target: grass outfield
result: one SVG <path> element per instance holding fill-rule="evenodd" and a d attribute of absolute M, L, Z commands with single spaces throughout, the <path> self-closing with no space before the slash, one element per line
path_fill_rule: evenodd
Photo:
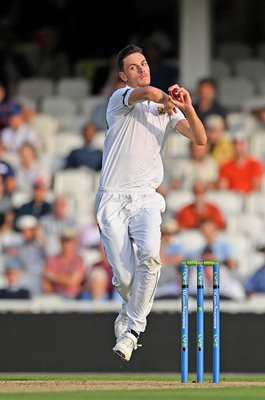
<path fill-rule="evenodd" d="M 185 400 L 208 399 L 226 400 L 239 399 L 237 400 L 265 399 L 265 377 L 252 375 L 232 376 L 233 375 L 222 376 L 219 386 L 211 383 L 211 376 L 206 376 L 205 383 L 201 384 L 194 383 L 192 380 L 196 376 L 191 376 L 191 381 L 187 384 L 181 384 L 179 375 L 104 375 L 55 375 L 51 374 L 39 375 L 12 375 L 2 374 L 0 377 L 0 400 L 80 400 L 84 399 L 93 400 L 134 400 L 138 399 L 149 400 L 155 399 L 168 400 L 177 400 L 181 399 Z"/>

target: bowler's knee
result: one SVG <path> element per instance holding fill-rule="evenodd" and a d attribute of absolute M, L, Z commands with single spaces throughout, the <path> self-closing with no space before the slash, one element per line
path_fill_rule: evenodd
<path fill-rule="evenodd" d="M 132 281 L 132 277 L 127 275 L 128 274 L 124 274 L 124 276 L 115 276 L 112 281 L 114 286 L 116 287 L 119 293 L 125 302 L 128 302 L 130 296 Z"/>
<path fill-rule="evenodd" d="M 156 272 L 160 270 L 161 268 L 161 262 L 160 257 L 147 257 L 143 262 L 143 264 L 147 267 L 150 272 Z"/>

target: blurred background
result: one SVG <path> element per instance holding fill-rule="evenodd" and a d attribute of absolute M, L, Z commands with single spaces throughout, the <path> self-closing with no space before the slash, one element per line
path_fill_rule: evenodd
<path fill-rule="evenodd" d="M 234 326 L 234 338 L 227 349 L 237 345 L 237 336 L 245 325 L 244 312 L 250 312 L 253 325 L 261 326 L 260 318 L 265 312 L 265 185 L 264 175 L 265 155 L 265 28 L 264 21 L 265 3 L 261 0 L 168 0 L 161 2 L 136 0 L 130 4 L 120 1 L 94 3 L 78 0 L 49 0 L 31 1 L 11 0 L 0 5 L 0 314 L 5 324 L 4 343 L 8 339 L 10 330 L 20 332 L 25 326 L 25 320 L 12 318 L 19 313 L 29 317 L 30 336 L 15 339 L 20 347 L 33 354 L 29 342 L 35 329 L 45 336 L 54 320 L 47 320 L 44 332 L 41 327 L 43 314 L 88 314 L 95 328 L 98 314 L 102 317 L 98 329 L 109 323 L 112 333 L 112 321 L 121 304 L 121 299 L 112 284 L 112 271 L 101 247 L 94 211 L 94 202 L 101 167 L 103 146 L 106 129 L 105 114 L 108 98 L 120 85 L 115 62 L 117 51 L 130 42 L 142 47 L 151 69 L 152 84 L 166 91 L 171 84 L 178 83 L 190 91 L 194 106 L 206 129 L 208 143 L 204 146 L 193 145 L 182 135 L 170 134 L 162 153 L 166 174 L 159 190 L 165 197 L 168 207 L 163 215 L 161 256 L 163 267 L 154 305 L 154 324 L 159 332 L 160 320 L 175 312 L 179 315 L 181 284 L 180 267 L 183 259 L 216 260 L 221 263 L 221 292 L 223 313 L 231 325 L 231 311 L 240 314 L 240 320 Z M 76 364 L 62 365 L 63 346 L 51 367 L 48 360 L 50 352 L 40 365 L 39 370 L 104 370 L 101 364 L 79 364 L 80 357 L 76 357 Z M 34 359 L 21 355 L 19 365 L 17 357 L 3 363 L 3 371 L 34 370 Z M 264 369 L 264 361 L 259 359 L 258 338 L 248 352 L 257 355 L 249 369 L 255 372 Z M 150 365 L 133 364 L 132 369 L 160 370 L 160 361 L 149 354 Z M 211 273 L 206 272 L 206 312 L 211 312 Z M 245 371 L 233 358 L 224 361 L 224 370 Z M 171 371 L 180 367 L 172 359 L 170 348 L 164 368 Z M 190 279 L 191 296 L 196 297 L 196 277 L 193 270 Z M 86 340 L 87 330 L 83 330 L 83 336 L 75 338 L 79 344 Z M 243 346 L 250 342 L 250 331 L 246 330 Z M 175 331 L 174 320 L 170 319 L 168 333 Z M 9 346 L 3 346 L 4 358 L 9 359 Z M 112 360 L 108 360 L 105 369 L 113 370 Z M 53 352 L 60 341 L 56 335 Z M 35 353 L 40 350 L 36 342 Z"/>

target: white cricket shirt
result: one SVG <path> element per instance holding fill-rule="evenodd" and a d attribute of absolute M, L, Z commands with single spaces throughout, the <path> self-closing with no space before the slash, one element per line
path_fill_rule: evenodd
<path fill-rule="evenodd" d="M 159 113 L 160 105 L 156 103 L 146 101 L 129 106 L 128 101 L 129 95 L 133 89 L 128 86 L 115 91 L 110 98 L 107 109 L 106 116 L 108 128 L 104 144 L 102 166 L 99 187 L 100 190 L 116 190 L 130 191 L 134 189 L 138 190 L 155 189 L 161 184 L 164 174 L 164 170 L 161 155 L 166 134 L 173 129 L 180 120 L 185 119 L 184 114 L 179 110 L 171 117 L 163 113 Z"/>

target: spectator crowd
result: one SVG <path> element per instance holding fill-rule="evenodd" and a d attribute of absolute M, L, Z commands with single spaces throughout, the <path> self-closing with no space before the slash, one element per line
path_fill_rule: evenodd
<path fill-rule="evenodd" d="M 83 114 L 71 136 L 70 145 L 63 141 L 56 148 L 56 139 L 62 136 L 62 130 L 74 125 L 75 116 L 61 116 L 48 115 L 14 93 L 9 95 L 9 85 L 0 82 L 0 299 L 28 299 L 38 296 L 56 295 L 61 297 L 87 301 L 112 300 L 121 301 L 112 283 L 112 271 L 100 243 L 99 233 L 94 214 L 94 200 L 102 159 L 102 146 L 106 129 L 105 114 L 108 96 L 121 85 L 111 61 L 110 68 L 105 72 L 104 83 L 100 90 L 101 101 L 94 105 L 89 115 Z M 217 81 L 211 77 L 206 77 L 198 82 L 194 106 L 205 126 L 208 142 L 204 147 L 183 141 L 185 152 L 181 154 L 170 149 L 172 135 L 168 138 L 169 146 L 164 149 L 165 177 L 160 189 L 168 204 L 162 223 L 161 251 L 162 269 L 155 299 L 176 298 L 180 296 L 180 272 L 181 262 L 187 259 L 206 260 L 218 260 L 221 264 L 221 294 L 224 299 L 240 301 L 259 293 L 265 293 L 265 256 L 263 239 L 265 232 L 265 206 L 251 207 L 255 195 L 260 196 L 260 202 L 265 204 L 264 161 L 254 144 L 256 131 L 265 133 L 264 117 L 265 103 L 248 111 L 236 128 L 230 124 L 232 112 L 219 102 Z M 158 45 L 149 45 L 150 66 L 153 70 L 155 85 L 164 89 L 172 79 L 177 79 L 178 71 L 165 64 Z M 253 223 L 244 226 L 236 221 L 243 213 L 253 217 Z M 205 268 L 206 295 L 210 295 L 211 273 Z M 191 294 L 196 296 L 196 277 L 191 273 Z M 52 151 L 48 150 L 50 145 L 49 135 L 53 136 Z M 90 93 L 92 105 L 98 94 Z M 82 184 L 81 175 L 87 184 Z"/>

